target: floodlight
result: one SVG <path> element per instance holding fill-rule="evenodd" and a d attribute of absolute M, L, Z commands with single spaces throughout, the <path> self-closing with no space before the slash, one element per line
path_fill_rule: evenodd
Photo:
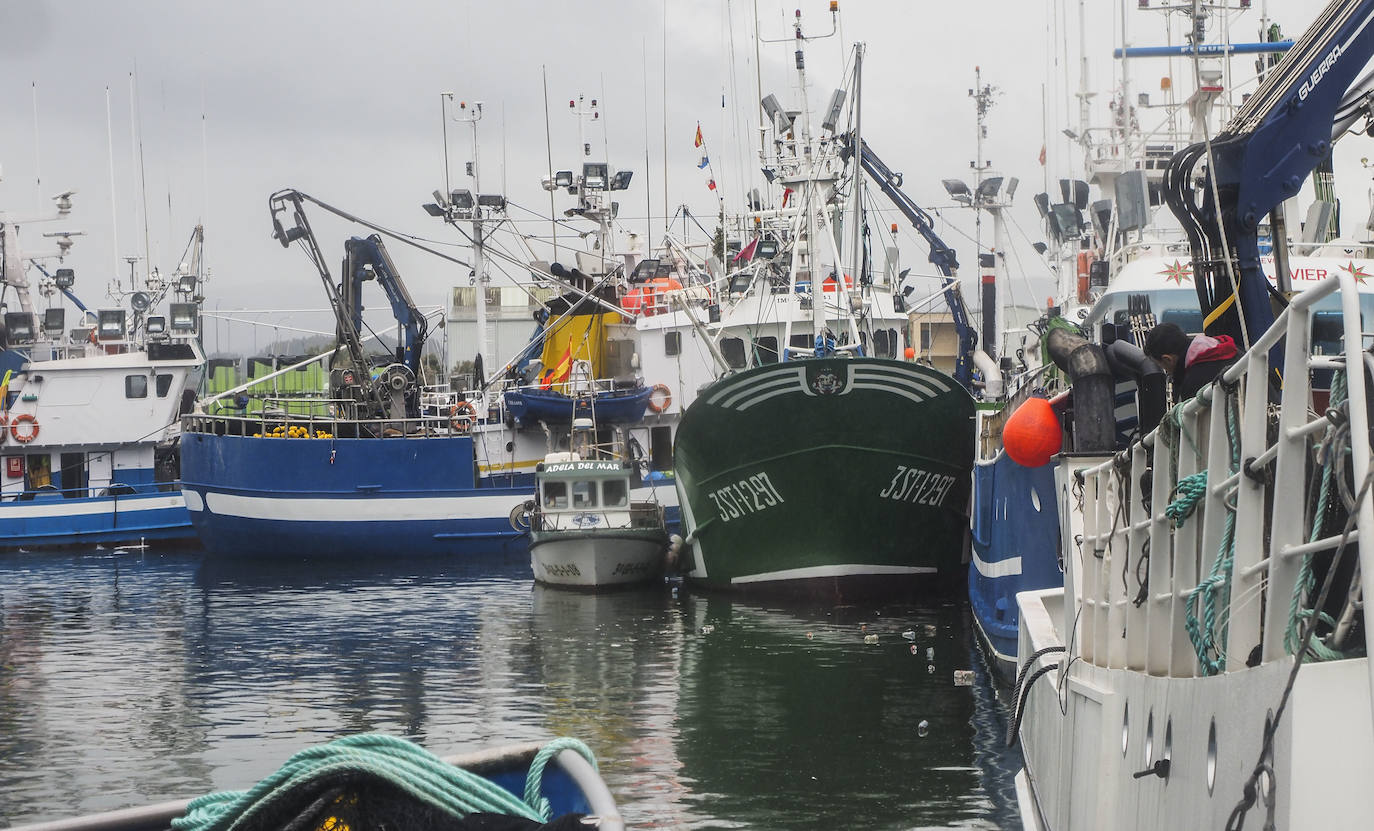
<path fill-rule="evenodd" d="M 178 278 L 176 289 L 179 293 L 192 294 L 196 291 L 198 282 L 197 277 L 193 274 L 184 274 Z"/>
<path fill-rule="evenodd" d="M 126 333 L 126 312 L 120 308 L 113 310 L 99 310 L 97 321 L 97 337 L 103 340 L 122 339 Z"/>
<path fill-rule="evenodd" d="M 56 307 L 45 310 L 43 327 L 45 332 L 49 337 L 56 338 L 60 337 L 65 330 L 65 309 L 60 307 Z"/>
<path fill-rule="evenodd" d="M 583 163 L 583 186 L 590 190 L 602 190 L 606 188 L 608 179 L 608 165 L 604 163 Z"/>
<path fill-rule="evenodd" d="M 198 313 L 198 306 L 194 303 L 170 303 L 170 320 L 172 330 L 178 332 L 195 332 Z"/>
<path fill-rule="evenodd" d="M 435 203 L 425 203 L 422 206 L 426 213 L 433 217 L 440 218 L 445 215 L 444 209 Z"/>
<path fill-rule="evenodd" d="M 835 89 L 832 94 L 825 117 L 822 123 L 822 128 L 833 133 L 840 117 L 845 99 L 845 92 L 841 89 Z"/>
<path fill-rule="evenodd" d="M 1003 183 L 1003 176 L 985 178 L 978 186 L 977 193 L 980 200 L 990 200 L 995 199 Z"/>
<path fill-rule="evenodd" d="M 63 290 L 71 288 L 74 284 L 74 270 L 70 268 L 59 268 L 54 273 L 54 281 L 57 288 Z"/>
<path fill-rule="evenodd" d="M 555 175 L 555 185 L 558 187 L 569 187 L 573 186 L 573 175 L 572 171 L 558 171 Z"/>
<path fill-rule="evenodd" d="M 943 179 L 942 184 L 950 197 L 957 201 L 966 203 L 971 201 L 972 195 L 968 185 L 961 180 L 955 179 Z"/>
<path fill-rule="evenodd" d="M 167 329 L 167 319 L 163 316 L 160 315 L 148 317 L 145 325 L 147 333 L 151 335 L 165 333 Z"/>
<path fill-rule="evenodd" d="M 452 205 L 456 208 L 462 210 L 470 210 L 475 204 L 471 191 L 464 189 L 462 190 L 454 190 L 451 194 Z"/>
<path fill-rule="evenodd" d="M 631 170 L 622 170 L 615 173 L 611 181 L 611 190 L 624 190 L 628 188 L 633 174 Z"/>
<path fill-rule="evenodd" d="M 5 329 L 10 343 L 26 343 L 34 340 L 33 316 L 26 312 L 6 312 L 4 316 Z"/>
<path fill-rule="evenodd" d="M 477 203 L 483 207 L 491 208 L 498 211 L 505 211 L 506 203 L 506 199 L 503 195 L 497 194 L 479 194 L 477 198 Z"/>

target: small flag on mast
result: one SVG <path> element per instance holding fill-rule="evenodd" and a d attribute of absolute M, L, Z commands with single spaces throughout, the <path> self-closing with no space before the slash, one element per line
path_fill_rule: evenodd
<path fill-rule="evenodd" d="M 708 181 L 708 188 L 714 191 L 718 186 L 713 178 Z"/>
<path fill-rule="evenodd" d="M 697 168 L 702 169 L 706 168 L 709 163 L 709 159 L 707 155 L 703 155 L 699 164 Z"/>
<path fill-rule="evenodd" d="M 1038 160 L 1040 165 L 1043 166 L 1046 164 L 1047 156 L 1046 146 L 1042 143 L 1042 148 L 1039 154 Z"/>
<path fill-rule="evenodd" d="M 695 147 L 701 147 L 703 143 L 703 138 L 701 128 L 698 123 L 695 136 Z"/>

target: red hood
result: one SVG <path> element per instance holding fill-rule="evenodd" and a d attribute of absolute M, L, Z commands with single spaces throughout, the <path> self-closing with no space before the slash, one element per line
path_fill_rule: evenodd
<path fill-rule="evenodd" d="M 1184 361 L 1184 368 L 1199 362 L 1209 362 L 1230 360 L 1236 357 L 1238 353 L 1234 340 L 1229 336 L 1223 335 L 1215 337 L 1199 335 L 1194 337 L 1187 351 Z"/>

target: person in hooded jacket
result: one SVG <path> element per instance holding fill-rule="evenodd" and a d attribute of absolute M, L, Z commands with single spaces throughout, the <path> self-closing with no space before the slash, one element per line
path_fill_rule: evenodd
<path fill-rule="evenodd" d="M 1172 380 L 1174 403 L 1190 399 L 1204 386 L 1219 377 L 1238 355 L 1236 344 L 1230 336 L 1188 335 L 1174 323 L 1161 323 L 1150 330 L 1145 339 L 1144 352 L 1162 367 Z"/>

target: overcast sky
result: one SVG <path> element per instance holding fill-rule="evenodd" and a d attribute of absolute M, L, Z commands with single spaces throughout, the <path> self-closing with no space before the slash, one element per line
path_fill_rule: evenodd
<path fill-rule="evenodd" d="M 699 121 L 729 208 L 737 207 L 758 166 L 742 146 L 756 118 L 753 0 L 585 0 L 581 2 L 439 0 L 237 0 L 210 4 L 176 0 L 3 0 L 0 20 L 0 210 L 23 214 L 49 208 L 52 194 L 76 189 L 76 209 L 63 227 L 86 231 L 68 260 L 78 270 L 78 294 L 100 306 L 108 279 L 128 273 L 123 258 L 145 253 L 163 272 L 173 271 L 195 224 L 205 225 L 210 308 L 299 308 L 323 305 L 323 293 L 310 263 L 271 240 L 267 196 L 292 186 L 380 224 L 454 245 L 460 238 L 419 208 L 444 181 L 440 93 L 486 104 L 480 129 L 482 191 L 505 190 L 531 234 L 548 235 L 548 196 L 538 185 L 546 171 L 545 76 L 554 169 L 579 166 L 579 124 L 567 107 L 579 94 L 599 100 L 600 117 L 585 132 L 594 154 L 636 174 L 630 189 L 620 195 L 622 224 L 658 235 L 666 211 L 686 202 L 703 218 L 716 213 L 692 140 Z M 863 121 L 865 138 L 890 166 L 905 173 L 905 190 L 926 207 L 949 206 L 939 179 L 968 176 L 974 152 L 973 67 L 999 89 L 984 152 L 999 172 L 1019 177 L 1015 267 L 1041 273 L 1026 242 L 1042 237 L 1030 199 L 1046 170 L 1054 178 L 1069 173 L 1077 157 L 1059 131 L 1078 122 L 1064 87 L 1077 87 L 1077 3 L 1051 0 L 842 0 L 837 35 L 811 44 L 807 56 L 810 101 L 817 108 L 837 85 L 854 41 L 866 42 Z M 1113 2 L 1091 0 L 1087 43 L 1096 106 L 1101 111 L 1120 73 L 1110 54 L 1120 28 Z M 468 282 L 465 269 L 391 246 L 418 303 L 442 304 L 449 286 Z M 758 0 L 759 29 L 764 39 L 788 39 L 793 10 L 800 7 L 808 35 L 831 31 L 827 0 Z M 1368 178 L 1351 159 L 1374 154 L 1366 146 L 1342 148 L 1347 231 L 1368 215 Z M 791 42 L 759 46 L 763 90 L 791 102 Z M 959 251 L 965 279 L 976 273 L 969 217 L 950 209 L 940 232 Z M 1268 12 L 1295 36 L 1324 4 L 1315 0 L 1270 0 Z M 452 187 L 468 187 L 462 164 L 473 157 L 470 125 L 447 124 Z M 345 236 L 363 232 L 313 213 L 323 250 L 336 264 Z M 1136 43 L 1161 43 L 1160 13 L 1138 13 L 1132 0 L 1127 20 Z M 1167 65 L 1134 63 L 1135 90 L 1155 91 Z M 1043 303 L 1039 286 L 1018 278 L 1017 301 Z M 1258 28 L 1260 0 L 1239 21 L 1242 41 Z M 924 268 L 924 251 L 908 244 L 905 264 Z M 1072 53 L 1072 66 L 1056 65 L 1051 42 Z M 43 247 L 36 234 L 59 226 L 31 226 L 25 248 Z M 131 77 L 137 73 L 136 115 L 131 116 Z M 1048 144 L 1049 166 L 1037 162 L 1042 143 Z"/>

